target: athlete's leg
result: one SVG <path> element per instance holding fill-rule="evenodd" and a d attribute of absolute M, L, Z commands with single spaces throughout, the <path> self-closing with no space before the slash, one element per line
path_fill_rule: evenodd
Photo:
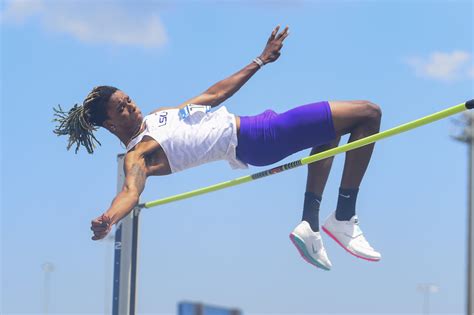
<path fill-rule="evenodd" d="M 334 158 L 332 157 L 308 165 L 308 172 L 302 222 L 291 232 L 290 237 L 304 258 L 321 268 L 330 269 L 331 264 L 325 250 L 319 231 L 319 206 Z M 314 130 L 312 134 L 316 138 L 321 137 L 321 132 L 331 134 L 331 140 L 324 145 L 317 146 L 312 149 L 311 154 L 315 154 L 333 148 L 337 146 L 341 136 L 350 133 L 350 142 L 377 132 L 380 125 L 380 109 L 372 103 L 364 101 L 355 101 L 353 102 L 329 102 L 330 116 L 307 115 L 304 117 L 327 117 L 323 119 L 316 119 L 317 123 L 324 127 L 319 130 Z M 344 184 L 349 188 L 357 189 L 365 172 L 372 151 L 354 150 L 355 154 L 353 152 L 346 157 Z M 379 254 L 368 251 L 364 248 L 363 252 L 356 246 L 354 252 L 358 255 L 374 260 L 379 259 Z M 349 207 L 344 204 L 341 209 L 355 207 L 355 194 Z M 305 118 L 294 120 L 301 124 Z M 330 120 L 329 125 L 324 122 Z M 358 235 L 358 242 L 362 237 Z"/>
<path fill-rule="evenodd" d="M 328 270 L 332 267 L 323 243 L 319 230 L 319 209 L 323 193 L 330 171 L 334 157 L 331 157 L 314 163 L 308 164 L 308 173 L 302 218 L 302 222 L 290 233 L 290 238 L 300 252 L 303 258 L 312 264 L 323 269 Z M 339 137 L 330 143 L 312 148 L 311 155 L 336 147 L 340 141 Z"/>
<path fill-rule="evenodd" d="M 354 150 L 348 151 L 346 155 L 336 211 L 330 215 L 323 226 L 323 230 L 331 236 L 339 244 L 349 252 L 358 257 L 373 261 L 380 261 L 381 255 L 371 247 L 365 238 L 359 226 L 357 217 L 355 214 L 355 205 L 360 184 L 368 166 L 373 151 L 374 143 Z M 349 102 L 330 102 L 330 104 L 334 127 L 337 137 L 350 133 L 349 143 L 350 142 L 363 138 L 379 132 L 380 128 L 381 114 L 380 108 L 376 105 L 367 101 L 353 101 Z"/>
<path fill-rule="evenodd" d="M 348 102 L 330 102 L 330 105 L 334 128 L 336 132 L 337 139 L 328 144 L 313 148 L 310 154 L 315 154 L 336 147 L 338 144 L 341 136 L 350 133 L 350 142 L 370 135 L 379 131 L 380 123 L 380 110 L 378 106 L 367 101 L 350 101 Z M 338 204 L 338 218 L 343 218 L 349 220 L 355 213 L 355 201 L 358 188 L 369 162 L 373 148 L 373 144 L 367 148 L 366 147 L 356 150 L 349 151 L 346 155 L 346 159 L 341 186 L 341 190 L 344 196 L 352 195 L 352 199 L 344 200 Z M 331 157 L 308 165 L 308 171 L 303 216 L 303 220 L 307 220 L 314 232 L 319 230 L 319 206 L 333 161 L 334 157 Z M 341 215 L 341 211 L 346 212 Z"/>
<path fill-rule="evenodd" d="M 311 154 L 315 154 L 336 147 L 338 144 L 342 135 L 349 133 L 351 134 L 349 141 L 353 141 L 370 135 L 379 131 L 380 123 L 380 109 L 375 105 L 367 101 L 350 101 L 348 102 L 330 102 L 331 113 L 333 125 L 336 133 L 336 140 L 324 145 L 312 148 Z M 355 206 L 359 185 L 366 170 L 373 150 L 373 145 L 356 150 L 350 151 L 346 154 L 346 158 L 336 214 L 337 219 L 349 221 L 355 214 Z M 308 172 L 304 202 L 302 219 L 308 222 L 312 230 L 315 232 L 319 231 L 319 210 L 323 193 L 333 161 L 334 157 L 331 157 L 308 165 Z"/>
<path fill-rule="evenodd" d="M 304 199 L 302 220 L 308 222 L 313 232 L 319 232 L 319 211 L 323 193 L 330 171 L 334 158 L 335 157 L 331 157 L 309 164 L 308 165 L 308 171 L 305 196 Z M 337 139 L 327 144 L 312 148 L 310 155 L 312 155 L 337 147 L 340 140 L 340 136 Z"/>
<path fill-rule="evenodd" d="M 318 196 L 322 196 L 330 171 L 334 158 L 335 156 L 309 164 L 308 165 L 308 172 L 306 186 L 306 192 L 311 192 Z M 320 146 L 312 148 L 310 155 L 313 155 L 337 147 L 341 138 L 339 136 L 337 139 L 325 145 Z"/>
<path fill-rule="evenodd" d="M 330 102 L 330 106 L 335 130 L 337 135 L 340 136 L 350 133 L 349 143 L 350 142 L 363 138 L 379 132 L 381 119 L 381 111 L 380 107 L 368 101 L 337 101 Z M 341 182 L 341 187 L 349 189 L 351 188 L 355 189 L 359 187 L 368 165 L 374 148 L 374 143 L 354 150 L 348 151 L 346 155 L 342 179 Z"/>

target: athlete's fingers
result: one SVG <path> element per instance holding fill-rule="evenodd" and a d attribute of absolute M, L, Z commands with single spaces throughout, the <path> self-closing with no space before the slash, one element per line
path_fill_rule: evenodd
<path fill-rule="evenodd" d="M 106 226 L 110 224 L 111 222 L 111 218 L 108 216 L 104 214 L 99 217 L 91 221 L 91 225 L 94 226 Z"/>
<path fill-rule="evenodd" d="M 108 233 L 106 232 L 103 232 L 99 233 L 95 233 L 94 235 L 97 237 L 101 238 L 105 237 Z"/>
<path fill-rule="evenodd" d="M 279 39 L 283 40 L 284 38 L 282 39 L 283 36 L 285 36 L 286 38 L 289 27 L 287 25 L 284 30 L 279 34 L 276 37 L 277 41 Z"/>
<path fill-rule="evenodd" d="M 283 43 L 283 41 L 287 36 L 288 38 L 289 32 L 290 34 L 289 30 L 288 30 L 280 37 L 282 38 L 280 38 Z M 286 28 L 288 29 L 288 27 Z"/>
<path fill-rule="evenodd" d="M 100 217 L 101 220 L 107 224 L 110 224 L 111 223 L 111 219 L 108 215 L 104 214 Z"/>
<path fill-rule="evenodd" d="M 108 227 L 91 227 L 90 229 L 95 233 L 97 232 L 98 233 L 103 232 L 108 230 Z"/>
<path fill-rule="evenodd" d="M 94 221 L 96 222 L 92 221 L 94 222 L 91 222 L 91 227 L 107 227 L 109 224 L 106 222 Z"/>
<path fill-rule="evenodd" d="M 280 25 L 276 26 L 274 30 L 272 32 L 270 36 L 268 41 L 269 41 L 273 40 L 278 32 L 278 31 L 280 27 Z"/>
<path fill-rule="evenodd" d="M 94 240 L 99 240 L 103 238 L 110 232 L 111 228 L 111 218 L 104 214 L 99 217 L 91 221 L 91 227 L 90 229 L 92 230 L 94 234 L 91 239 Z"/>
<path fill-rule="evenodd" d="M 98 237 L 94 235 L 91 239 L 94 240 L 99 240 L 103 237 Z"/>
<path fill-rule="evenodd" d="M 93 237 L 97 239 L 101 239 L 105 237 L 108 233 L 109 232 L 105 231 L 103 232 L 94 232 L 94 236 Z"/>

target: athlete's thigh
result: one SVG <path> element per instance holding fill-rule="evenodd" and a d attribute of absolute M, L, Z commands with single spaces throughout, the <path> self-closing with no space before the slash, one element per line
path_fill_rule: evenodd
<path fill-rule="evenodd" d="M 364 100 L 356 100 L 352 101 L 329 101 L 333 122 L 334 127 L 337 136 L 341 136 L 348 133 L 357 125 L 362 122 L 366 118 L 368 114 L 367 112 L 368 104 L 372 104 L 368 101 Z"/>

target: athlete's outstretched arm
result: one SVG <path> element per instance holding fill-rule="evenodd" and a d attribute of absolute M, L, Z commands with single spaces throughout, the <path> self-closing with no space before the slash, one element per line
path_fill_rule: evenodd
<path fill-rule="evenodd" d="M 103 215 L 91 221 L 91 230 L 95 233 L 91 240 L 98 240 L 104 238 L 110 231 L 113 225 L 119 221 L 129 213 L 135 207 L 139 200 L 140 195 L 144 189 L 147 176 L 146 170 L 145 159 L 138 153 L 132 151 L 126 155 L 124 163 L 125 177 L 125 182 L 122 189 L 114 199 L 108 210 Z"/>
<path fill-rule="evenodd" d="M 193 104 L 210 105 L 213 107 L 217 106 L 230 97 L 242 87 L 257 71 L 260 67 L 254 62 L 252 62 L 229 77 L 213 85 L 200 95 L 189 100 L 188 100 L 177 107 L 181 107 L 191 103 Z M 272 32 L 262 53 L 259 57 L 264 64 L 270 63 L 276 61 L 280 55 L 280 51 L 283 45 L 284 40 L 289 34 L 288 25 L 282 32 L 278 33 L 280 26 L 277 26 Z"/>

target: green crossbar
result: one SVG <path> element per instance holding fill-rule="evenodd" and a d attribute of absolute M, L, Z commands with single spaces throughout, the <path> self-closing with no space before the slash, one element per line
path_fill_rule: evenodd
<path fill-rule="evenodd" d="M 464 111 L 474 107 L 474 99 L 466 102 L 410 122 L 372 135 L 346 144 L 323 152 L 319 153 L 282 165 L 260 172 L 205 187 L 191 191 L 152 201 L 144 203 L 139 205 L 140 208 L 148 208 L 208 193 L 248 182 L 268 176 L 276 174 L 286 170 L 294 168 L 328 158 L 341 153 L 356 149 L 375 142 L 419 127 Z"/>

